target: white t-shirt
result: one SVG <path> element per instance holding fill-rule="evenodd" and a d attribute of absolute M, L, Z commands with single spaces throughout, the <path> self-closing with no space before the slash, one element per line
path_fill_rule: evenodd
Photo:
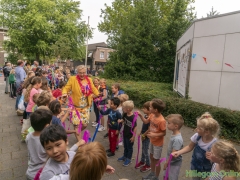
<path fill-rule="evenodd" d="M 205 143 L 201 140 L 203 139 L 201 137 L 198 141 L 198 146 L 199 144 L 200 148 L 206 151 L 208 151 L 208 147 L 214 143 L 217 139 L 218 138 L 213 138 L 213 140 L 211 142 Z M 198 133 L 196 133 L 190 138 L 192 142 L 196 144 L 197 142 L 197 137 L 199 136 Z"/>

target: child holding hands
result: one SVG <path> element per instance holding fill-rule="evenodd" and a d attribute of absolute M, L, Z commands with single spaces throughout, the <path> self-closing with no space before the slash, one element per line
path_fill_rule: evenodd
<path fill-rule="evenodd" d="M 134 113 L 132 112 L 134 107 L 134 105 L 133 101 L 129 100 L 127 101 L 126 101 L 122 104 L 123 112 L 124 113 L 122 119 L 122 120 L 117 121 L 120 123 L 124 123 L 123 138 L 124 150 L 124 154 L 122 157 L 118 158 L 118 161 L 124 161 L 123 166 L 128 166 L 131 162 L 133 150 L 133 146 L 136 134 L 137 125 L 136 121 L 135 123 L 132 127 L 132 123 L 134 119 Z"/>
<path fill-rule="evenodd" d="M 148 119 L 146 119 L 141 115 L 139 114 L 142 121 L 146 124 L 150 122 L 149 132 L 147 134 L 150 140 L 150 147 L 149 145 L 150 152 L 150 156 L 151 164 L 150 162 L 151 169 L 151 173 L 147 175 L 144 179 L 151 179 L 158 180 L 159 175 L 160 173 L 161 167 L 156 165 L 161 157 L 162 148 L 164 139 L 164 137 L 166 134 L 166 122 L 164 118 L 161 114 L 165 107 L 165 103 L 160 99 L 152 99 L 150 103 L 150 113 L 151 113 Z"/>
<path fill-rule="evenodd" d="M 148 131 L 150 124 L 151 123 L 144 124 L 146 123 L 143 123 L 141 132 L 142 146 L 142 152 L 141 161 L 134 167 L 137 169 L 141 168 L 140 169 L 141 172 L 146 172 L 150 170 L 151 170 L 150 164 L 149 153 L 148 154 L 150 140 L 149 139 L 147 136 Z M 144 103 L 143 108 L 142 110 L 145 115 L 144 116 L 145 119 L 149 119 L 148 118 L 150 114 L 150 101 Z M 138 110 L 138 114 L 140 115 L 140 118 L 142 115 Z"/>
<path fill-rule="evenodd" d="M 217 121 L 213 119 L 211 115 L 210 114 L 206 112 L 201 117 L 197 119 L 197 127 L 196 129 L 197 133 L 196 133 L 191 137 L 191 141 L 189 145 L 178 151 L 172 153 L 173 157 L 177 157 L 181 155 L 189 152 L 193 150 L 193 152 L 191 164 L 191 170 L 197 170 L 197 172 L 210 172 L 212 167 L 212 164 L 209 159 L 210 159 L 210 152 L 206 152 L 211 150 L 211 147 L 213 144 L 217 139 L 215 138 L 218 134 L 219 130 L 219 125 Z M 193 177 L 193 180 L 200 180 L 203 178 L 199 177 Z"/>

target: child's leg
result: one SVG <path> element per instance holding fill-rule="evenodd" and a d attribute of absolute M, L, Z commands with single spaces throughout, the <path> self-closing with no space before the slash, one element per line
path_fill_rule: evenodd
<path fill-rule="evenodd" d="M 128 152 L 126 140 L 128 138 L 123 137 L 124 151 L 124 156 L 126 159 Z"/>
<path fill-rule="evenodd" d="M 95 102 L 93 102 L 93 106 L 96 118 L 96 123 L 98 123 L 100 115 L 99 111 Z"/>
<path fill-rule="evenodd" d="M 151 169 L 156 169 L 152 172 L 155 172 L 156 177 L 158 177 L 160 173 L 161 168 L 160 164 L 159 166 L 156 166 L 156 165 L 161 157 L 162 147 L 163 146 L 154 146 L 153 144 L 153 154 L 150 154 L 151 160 Z"/>
<path fill-rule="evenodd" d="M 144 147 L 143 152 L 145 157 L 145 161 L 147 166 L 150 166 L 150 161 L 149 154 L 148 149 L 149 151 L 149 145 L 150 141 L 148 137 L 147 139 L 144 140 Z"/>
<path fill-rule="evenodd" d="M 10 97 L 13 98 L 13 92 L 12 87 L 12 83 L 10 83 Z"/>
<path fill-rule="evenodd" d="M 116 130 L 110 129 L 109 129 L 109 135 L 110 149 L 112 153 L 115 153 L 116 147 Z"/>
<path fill-rule="evenodd" d="M 171 180 L 178 180 L 179 172 L 180 174 L 181 165 L 182 164 L 176 166 L 172 166 L 171 164 L 170 169 L 168 175 L 169 175 L 168 179 Z"/>
<path fill-rule="evenodd" d="M 127 147 L 127 158 L 131 160 L 132 158 L 133 148 L 133 144 L 135 143 L 130 142 L 130 140 L 131 139 L 127 138 L 126 139 L 127 143 L 126 141 Z"/>

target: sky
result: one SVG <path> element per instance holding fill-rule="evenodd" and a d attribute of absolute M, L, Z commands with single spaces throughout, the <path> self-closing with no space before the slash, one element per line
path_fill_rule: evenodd
<path fill-rule="evenodd" d="M 82 15 L 82 20 L 87 22 L 88 18 L 90 15 L 90 19 L 89 23 L 90 27 L 94 28 L 93 37 L 93 38 L 88 41 L 89 44 L 101 42 L 106 42 L 107 38 L 107 35 L 98 31 L 97 24 L 102 21 L 101 17 L 100 19 L 101 9 L 104 9 L 104 4 L 111 5 L 114 0 L 80 0 L 81 4 L 80 5 L 80 9 L 83 10 Z M 197 14 L 197 18 L 207 17 L 206 16 L 206 14 L 210 12 L 213 5 L 214 10 L 215 10 L 221 14 L 240 10 L 240 0 L 195 0 L 195 3 L 192 4 L 193 7 L 195 7 L 195 11 Z"/>

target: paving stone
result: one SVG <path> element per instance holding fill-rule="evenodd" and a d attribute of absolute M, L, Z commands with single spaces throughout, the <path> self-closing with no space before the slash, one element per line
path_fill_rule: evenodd
<path fill-rule="evenodd" d="M 10 170 L 3 170 L 5 171 L 0 170 L 0 179 L 3 180 L 11 180 L 15 177 L 13 177 L 13 173 L 12 169 L 8 169 Z"/>
<path fill-rule="evenodd" d="M 4 154 L 0 154 L 0 162 L 2 162 L 7 161 L 11 159 L 11 153 L 6 153 Z"/>
<path fill-rule="evenodd" d="M 22 158 L 26 159 L 28 156 L 28 151 L 26 150 L 24 151 L 22 151 L 12 152 L 12 159 L 17 159 Z"/>
<path fill-rule="evenodd" d="M 27 167 L 25 166 L 18 166 L 20 167 L 13 168 L 13 170 L 14 178 L 21 177 L 25 177 L 25 178 L 26 180 L 26 176 L 25 176 Z"/>

